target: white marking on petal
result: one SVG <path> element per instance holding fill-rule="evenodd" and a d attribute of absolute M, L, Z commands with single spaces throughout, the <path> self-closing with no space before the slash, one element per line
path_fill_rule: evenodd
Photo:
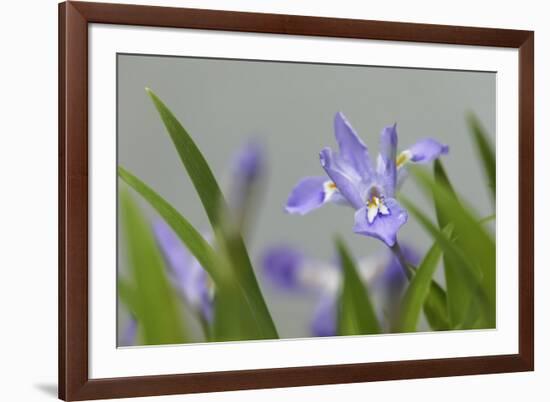
<path fill-rule="evenodd" d="M 389 211 L 385 204 L 384 205 L 383 201 L 382 201 L 379 206 L 379 212 L 383 215 L 388 215 L 389 213 Z"/>
<path fill-rule="evenodd" d="M 397 156 L 396 161 L 396 165 L 397 169 L 401 168 L 402 167 L 411 160 L 412 156 L 412 152 L 409 150 L 404 150 Z"/>
<path fill-rule="evenodd" d="M 327 181 L 323 183 L 323 187 L 324 197 L 323 201 L 328 201 L 336 191 L 338 191 L 337 187 L 334 182 L 330 181 Z"/>
<path fill-rule="evenodd" d="M 378 207 L 377 203 L 373 203 L 369 203 L 369 204 L 367 208 L 368 212 L 367 213 L 367 219 L 369 223 L 372 223 L 378 214 L 379 207 Z"/>

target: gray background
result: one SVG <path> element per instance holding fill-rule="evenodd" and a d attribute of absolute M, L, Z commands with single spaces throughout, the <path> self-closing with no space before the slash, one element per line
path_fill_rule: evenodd
<path fill-rule="evenodd" d="M 303 217 L 284 214 L 283 207 L 290 191 L 299 179 L 305 176 L 323 174 L 317 153 L 325 146 L 336 148 L 332 123 L 335 112 L 342 110 L 368 146 L 372 158 L 377 152 L 379 133 L 384 126 L 398 122 L 399 151 L 423 137 L 433 137 L 450 146 L 450 153 L 443 159 L 449 175 L 458 192 L 467 199 L 482 216 L 492 214 L 491 203 L 466 123 L 466 111 L 475 112 L 489 133 L 495 133 L 496 101 L 496 73 L 314 64 L 249 61 L 132 55 L 118 55 L 118 162 L 145 181 L 170 202 L 198 228 L 208 229 L 206 216 L 157 113 L 143 88 L 150 87 L 167 104 L 194 138 L 222 184 L 234 152 L 249 138 L 260 138 L 267 147 L 269 168 L 266 191 L 249 247 L 253 259 L 257 260 L 266 246 L 283 243 L 296 244 L 307 254 L 315 258 L 333 258 L 333 234 L 342 235 L 357 258 L 384 250 L 381 241 L 352 234 L 353 214 L 351 210 L 330 205 Z M 258 271 L 261 286 L 282 337 L 309 336 L 308 324 L 317 299 L 312 296 L 295 296 L 275 290 L 265 283 Z M 423 252 L 430 246 L 429 238 L 413 218 L 400 230 L 399 239 Z M 410 179 L 400 190 L 431 213 L 429 205 Z M 125 270 L 124 252 L 119 252 L 119 268 Z"/>

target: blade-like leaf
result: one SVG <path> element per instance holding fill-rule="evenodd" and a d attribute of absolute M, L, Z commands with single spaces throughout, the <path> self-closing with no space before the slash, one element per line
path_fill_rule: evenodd
<path fill-rule="evenodd" d="M 220 217 L 219 212 L 225 208 L 225 201 L 219 186 L 206 160 L 188 133 L 173 114 L 157 96 L 154 92 L 147 88 L 146 91 L 152 100 L 168 132 L 185 168 L 200 198 L 206 213 L 210 221 L 213 226 L 218 226 Z"/>
<path fill-rule="evenodd" d="M 424 304 L 424 312 L 431 329 L 437 331 L 449 330 L 451 327 L 448 316 L 447 297 L 445 290 L 441 288 L 442 287 L 432 280 L 429 293 Z"/>
<path fill-rule="evenodd" d="M 486 178 L 493 197 L 492 200 L 494 203 L 496 195 L 496 161 L 494 147 L 491 143 L 487 132 L 482 127 L 480 122 L 476 116 L 471 113 L 468 117 L 468 122 L 470 127 L 470 131 L 474 140 L 478 154 L 482 162 Z"/>
<path fill-rule="evenodd" d="M 493 214 L 482 218 L 477 222 L 481 224 L 486 224 L 492 222 L 496 220 L 496 214 Z"/>
<path fill-rule="evenodd" d="M 173 114 L 159 98 L 148 88 L 147 92 L 151 98 L 168 132 L 184 166 L 198 194 L 215 233 L 218 245 L 226 250 L 225 257 L 229 258 L 230 264 L 223 265 L 232 270 L 236 280 L 245 293 L 247 301 L 251 304 L 255 316 L 264 338 L 278 338 L 276 329 L 264 299 L 262 295 L 245 245 L 241 235 L 237 230 L 229 224 L 231 220 L 227 205 L 219 186 L 206 160 L 191 137 Z"/>
<path fill-rule="evenodd" d="M 481 277 L 481 283 L 489 305 L 493 312 L 493 317 L 496 304 L 496 249 L 494 240 L 487 230 L 478 222 L 479 218 L 446 188 L 436 181 L 432 180 L 424 170 L 414 169 L 414 175 L 417 181 L 429 196 L 433 195 L 438 201 L 440 207 L 444 214 L 454 226 L 453 233 L 456 245 L 455 249 L 460 250 L 463 256 L 467 256 L 468 266 L 474 268 L 472 273 Z M 463 271 L 464 265 L 459 261 L 455 261 L 456 269 Z M 443 248 L 444 252 L 448 255 L 450 254 Z"/>
<path fill-rule="evenodd" d="M 180 312 L 178 308 L 176 295 L 167 278 L 161 255 L 157 248 L 149 226 L 138 207 L 131 198 L 128 192 L 122 191 L 120 195 L 122 219 L 125 237 L 127 244 L 129 266 L 139 297 L 131 299 L 140 301 L 135 308 L 136 317 L 143 328 L 143 339 L 146 344 L 165 344 L 186 342 L 186 338 Z M 131 304 L 138 303 L 133 300 Z"/>
<path fill-rule="evenodd" d="M 361 280 L 354 262 L 347 248 L 341 239 L 336 239 L 336 245 L 343 272 L 343 284 L 340 297 L 340 305 L 338 321 L 339 325 L 339 335 L 345 335 L 376 334 L 381 332 L 378 321 L 367 290 Z"/>
<path fill-rule="evenodd" d="M 449 257 L 457 261 L 450 266 L 455 267 L 460 267 L 460 272 L 468 286 L 468 294 L 477 300 L 481 309 L 480 313 L 482 314 L 489 324 L 494 326 L 496 313 L 495 308 L 494 299 L 491 300 L 482 284 L 478 269 L 472 263 L 465 255 L 463 251 L 432 223 L 429 218 L 414 205 L 414 204 L 404 197 L 401 197 L 401 201 L 410 213 L 417 217 L 419 222 L 430 234 L 438 243 L 441 248 Z M 454 220 L 453 224 L 458 225 Z"/>
<path fill-rule="evenodd" d="M 138 294 L 136 289 L 130 284 L 128 280 L 119 278 L 117 282 L 117 286 L 118 296 L 119 300 L 122 301 L 130 313 L 136 317 L 140 315 L 139 308 L 140 303 Z"/>
<path fill-rule="evenodd" d="M 235 292 L 238 287 L 235 283 L 237 279 L 226 269 L 221 268 L 227 264 L 193 226 L 173 207 L 146 184 L 123 168 L 119 167 L 119 177 L 143 197 L 163 218 L 211 277 L 215 284 L 216 291 L 223 295 L 231 294 L 237 301 L 233 302 L 226 300 L 222 296 L 218 296 L 216 300 L 222 300 L 223 305 L 237 304 L 238 315 L 232 314 L 234 325 L 240 328 L 240 334 L 247 333 L 240 339 L 249 339 L 272 338 L 271 334 L 263 335 L 260 327 L 265 324 L 256 321 L 261 319 L 257 313 L 253 311 L 254 307 L 242 288 Z M 218 334 L 218 340 L 237 340 L 228 336 Z M 238 323 L 245 320 L 250 325 L 246 326 Z M 232 289 L 226 292 L 225 287 Z M 214 316 L 220 317 L 220 313 Z"/>
<path fill-rule="evenodd" d="M 398 327 L 398 332 L 415 332 L 422 308 L 429 294 L 433 275 L 435 273 L 441 253 L 441 249 L 436 241 L 426 255 L 417 269 L 402 299 L 401 315 Z M 448 228 L 445 232 L 447 236 L 450 231 Z"/>
<path fill-rule="evenodd" d="M 459 266 L 450 266 L 457 262 L 445 252 L 443 257 L 444 265 L 444 270 L 446 286 L 448 313 L 451 325 L 454 329 L 463 321 L 471 298 L 468 292 L 467 287 L 461 274 Z M 443 200 L 434 193 L 433 196 L 439 229 L 442 230 L 453 220 L 453 213 L 446 206 Z M 439 159 L 434 162 L 434 176 L 436 181 L 441 187 L 446 189 L 449 196 L 454 198 L 457 203 L 456 195 L 444 168 Z"/>
<path fill-rule="evenodd" d="M 137 192 L 164 218 L 165 222 L 169 225 L 184 244 L 200 263 L 203 268 L 207 271 L 216 283 L 219 276 L 217 269 L 218 261 L 214 250 L 196 229 L 173 207 L 145 183 L 128 171 L 119 166 L 118 171 L 119 177 Z"/>
<path fill-rule="evenodd" d="M 226 266 L 221 269 L 223 282 L 223 286 L 216 291 L 215 296 L 215 306 L 213 328 L 214 339 L 221 341 L 233 341 L 247 339 L 273 339 L 277 337 L 269 328 L 269 323 L 265 321 L 266 317 L 257 307 L 249 292 L 242 285 L 238 278 L 233 273 L 236 271 L 231 267 Z M 221 260 L 224 265 L 229 265 L 234 263 L 229 256 L 231 252 L 231 246 L 222 241 L 218 246 L 219 253 L 222 257 Z"/>

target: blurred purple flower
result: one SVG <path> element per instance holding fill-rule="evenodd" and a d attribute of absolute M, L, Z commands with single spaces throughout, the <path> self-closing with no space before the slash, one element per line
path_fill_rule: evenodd
<path fill-rule="evenodd" d="M 300 288 L 302 284 L 299 275 L 301 267 L 303 267 L 305 262 L 303 254 L 297 250 L 286 246 L 272 247 L 263 257 L 263 265 L 266 277 L 275 285 L 282 289 L 291 290 Z"/>
<path fill-rule="evenodd" d="M 262 143 L 257 141 L 249 140 L 241 148 L 233 158 L 229 172 L 230 174 L 227 196 L 228 204 L 233 221 L 236 225 L 236 228 L 244 235 L 248 234 L 250 221 L 254 214 L 258 199 L 257 198 L 260 192 L 261 186 L 265 182 L 264 177 L 266 173 L 265 151 Z"/>
<path fill-rule="evenodd" d="M 313 336 L 337 336 L 337 305 L 341 282 L 341 269 L 337 263 L 317 260 L 308 257 L 291 246 L 282 246 L 271 247 L 264 254 L 262 261 L 263 272 L 266 280 L 279 290 L 298 294 L 313 293 L 319 298 L 310 324 L 310 330 Z M 385 312 L 392 310 L 397 303 L 407 281 L 399 260 L 390 252 L 358 260 L 358 270 L 364 285 L 369 287 L 378 307 L 378 314 L 381 319 L 385 318 Z M 402 246 L 404 258 L 411 264 L 415 264 L 419 261 L 417 254 L 410 248 Z"/>
<path fill-rule="evenodd" d="M 232 174 L 238 181 L 239 179 L 245 183 L 249 183 L 257 179 L 262 174 L 265 169 L 265 158 L 263 146 L 259 141 L 248 141 L 239 151 L 235 156 L 232 165 Z"/>
<path fill-rule="evenodd" d="M 213 295 L 210 289 L 208 275 L 196 259 L 187 249 L 181 241 L 173 231 L 163 220 L 160 219 L 154 222 L 153 229 L 156 241 L 164 257 L 172 281 L 182 297 L 188 302 L 190 306 L 198 311 L 206 321 L 211 321 L 212 317 L 212 313 Z"/>
<path fill-rule="evenodd" d="M 121 342 L 121 346 L 132 346 L 136 344 L 137 338 L 137 323 L 136 319 L 132 316 L 130 316 L 126 325 L 122 333 Z"/>
<path fill-rule="evenodd" d="M 408 219 L 407 213 L 394 198 L 397 184 L 404 177 L 400 171 L 408 162 L 427 163 L 448 152 L 448 147 L 432 139 L 424 139 L 397 155 L 397 134 L 396 125 L 385 127 L 380 134 L 380 151 L 375 168 L 369 156 L 367 148 L 342 113 L 337 113 L 334 120 L 334 130 L 340 153 L 333 152 L 329 147 L 323 149 L 320 154 L 321 164 L 328 176 L 306 177 L 295 186 L 288 199 L 285 209 L 288 213 L 303 215 L 329 202 L 351 206 L 356 210 L 355 217 L 354 232 L 379 239 L 391 247 L 395 244 L 398 230 Z"/>

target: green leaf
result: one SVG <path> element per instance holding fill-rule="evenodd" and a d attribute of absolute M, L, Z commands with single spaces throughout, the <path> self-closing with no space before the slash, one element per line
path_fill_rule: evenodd
<path fill-rule="evenodd" d="M 119 278 L 117 282 L 117 286 L 118 296 L 119 300 L 123 303 L 131 314 L 135 317 L 140 315 L 139 308 L 140 310 L 139 304 L 140 306 L 139 296 L 134 285 L 130 284 L 128 280 Z"/>
<path fill-rule="evenodd" d="M 488 133 L 484 129 L 478 119 L 473 113 L 468 116 L 468 122 L 473 139 L 475 143 L 478 154 L 482 162 L 485 174 L 488 184 L 493 196 L 492 200 L 494 203 L 496 195 L 496 163 L 494 147 L 491 143 Z"/>
<path fill-rule="evenodd" d="M 447 297 L 445 290 L 441 288 L 441 286 L 432 280 L 429 293 L 424 304 L 424 312 L 431 329 L 435 331 L 441 331 L 450 329 L 451 327 L 448 316 Z"/>
<path fill-rule="evenodd" d="M 195 228 L 176 210 L 166 201 L 146 184 L 132 174 L 119 166 L 119 177 L 143 197 L 163 218 L 211 277 L 214 282 L 216 290 L 219 294 L 216 300 L 223 300 L 219 303 L 224 307 L 237 306 L 224 314 L 220 311 L 215 313 L 215 319 L 221 317 L 233 317 L 233 325 L 239 329 L 241 338 L 235 339 L 233 329 L 226 335 L 218 333 L 217 340 L 228 340 L 258 339 L 265 338 L 260 328 L 263 324 L 257 321 L 262 319 L 253 311 L 254 306 L 247 298 L 245 291 L 236 284 L 237 280 L 227 267 L 227 261 L 215 251 Z M 233 300 L 226 300 L 221 295 L 229 295 Z"/>
<path fill-rule="evenodd" d="M 244 297 L 251 309 L 260 331 L 261 337 L 266 339 L 279 338 L 275 326 L 260 289 L 244 242 L 240 233 L 231 223 L 230 214 L 225 200 L 218 184 L 206 160 L 191 137 L 173 114 L 159 98 L 148 88 L 147 92 L 151 98 L 169 134 L 183 164 L 197 192 L 212 226 L 219 247 L 225 250 L 224 257 L 229 259 L 229 264 L 222 265 L 232 272 L 224 274 L 227 277 L 234 276 L 234 280 L 238 282 L 238 286 L 244 293 Z"/>
<path fill-rule="evenodd" d="M 401 197 L 401 201 L 411 214 L 412 213 L 417 218 L 419 222 L 430 234 L 438 243 L 441 248 L 448 256 L 454 260 L 452 267 L 460 267 L 460 273 L 468 287 L 468 294 L 472 297 L 476 299 L 480 307 L 480 312 L 490 325 L 494 326 L 496 312 L 494 294 L 489 293 L 491 288 L 488 287 L 485 279 L 480 278 L 479 270 L 471 260 L 471 253 L 467 250 L 461 249 L 436 227 L 425 214 L 418 209 L 414 204 L 404 197 Z M 452 222 L 455 227 L 459 227 L 461 223 L 454 220 Z M 446 201 L 451 204 L 451 200 L 446 197 Z M 456 233 L 462 232 L 458 230 Z"/>
<path fill-rule="evenodd" d="M 440 201 L 440 205 L 444 210 L 445 215 L 449 217 L 449 221 L 453 224 L 454 228 L 453 232 L 458 248 L 467 256 L 470 263 L 481 276 L 482 285 L 492 307 L 495 308 L 496 300 L 496 248 L 494 239 L 490 233 L 479 222 L 479 218 L 447 189 L 436 181 L 433 181 L 427 173 L 420 169 L 414 171 L 415 177 L 428 194 L 432 194 Z"/>
<path fill-rule="evenodd" d="M 445 276 L 448 312 L 451 326 L 455 328 L 464 321 L 465 316 L 471 297 L 468 292 L 468 289 L 461 274 L 460 267 L 454 259 L 445 253 L 443 257 L 444 265 L 444 272 Z M 438 192 L 434 192 L 433 195 L 439 229 L 442 230 L 454 219 L 454 211 L 449 209 L 446 205 L 444 200 L 439 197 Z M 434 163 L 434 174 L 435 180 L 441 187 L 445 189 L 449 197 L 453 197 L 454 201 L 457 202 L 456 194 L 450 182 L 443 166 L 438 158 Z"/>
<path fill-rule="evenodd" d="M 144 198 L 159 214 L 172 229 L 189 250 L 197 259 L 201 265 L 209 274 L 216 283 L 219 276 L 217 269 L 219 262 L 214 250 L 196 229 L 173 207 L 145 183 L 128 171 L 119 166 L 118 171 L 119 177 Z"/>
<path fill-rule="evenodd" d="M 423 305 L 429 293 L 433 275 L 435 272 L 441 253 L 441 249 L 436 241 L 432 246 L 422 261 L 415 273 L 402 299 L 401 306 L 401 315 L 397 332 L 415 332 Z"/>
<path fill-rule="evenodd" d="M 490 215 L 482 218 L 477 222 L 480 224 L 486 224 L 492 222 L 496 220 L 496 214 L 492 214 Z"/>
<path fill-rule="evenodd" d="M 379 334 L 380 330 L 379 324 L 373 307 L 370 300 L 367 288 L 363 284 L 357 271 L 354 261 L 345 245 L 341 239 L 336 239 L 336 245 L 343 271 L 343 284 L 340 297 L 339 320 L 339 335 Z"/>
<path fill-rule="evenodd" d="M 138 207 L 126 191 L 122 191 L 120 195 L 122 219 L 124 232 L 127 245 L 129 266 L 139 299 L 124 291 L 129 290 L 122 285 L 123 295 L 133 308 L 136 317 L 143 329 L 143 339 L 145 344 L 170 344 L 186 342 L 186 338 L 180 312 L 178 308 L 176 295 L 166 276 L 162 258 L 157 248 L 149 226 Z"/>
<path fill-rule="evenodd" d="M 188 133 L 173 114 L 157 96 L 154 92 L 147 88 L 146 91 L 152 100 L 168 132 L 184 166 L 201 200 L 212 226 L 218 226 L 220 222 L 220 210 L 226 208 L 224 199 L 219 186 L 206 160 Z"/>
<path fill-rule="evenodd" d="M 277 334 L 270 331 L 269 322 L 266 322 L 266 318 L 270 318 L 257 308 L 257 302 L 251 296 L 250 292 L 242 286 L 242 283 L 234 273 L 235 269 L 229 265 L 233 264 L 235 260 L 230 258 L 229 254 L 235 251 L 230 242 L 221 242 L 218 246 L 218 250 L 221 256 L 221 260 L 225 266 L 221 271 L 223 272 L 223 286 L 216 289 L 214 304 L 215 306 L 213 325 L 213 336 L 216 341 L 233 341 L 247 339 L 273 339 L 277 337 Z"/>

